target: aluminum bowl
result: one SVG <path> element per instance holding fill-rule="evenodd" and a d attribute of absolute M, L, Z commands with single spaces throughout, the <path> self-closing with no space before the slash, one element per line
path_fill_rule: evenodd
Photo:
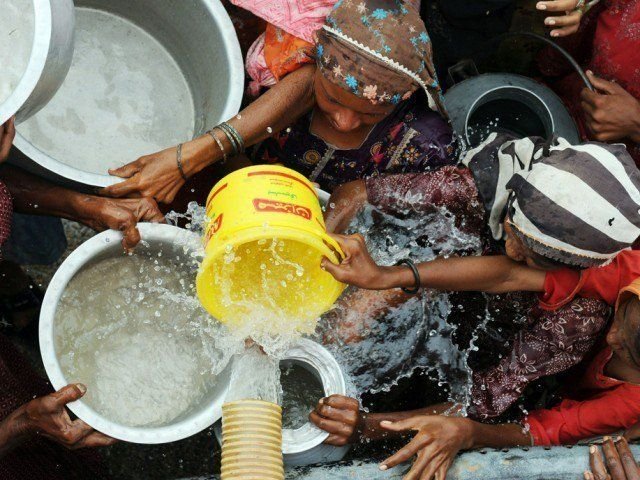
<path fill-rule="evenodd" d="M 172 442 L 186 438 L 205 429 L 221 418 L 223 402 L 227 392 L 232 365 L 230 364 L 216 379 L 216 385 L 197 407 L 175 419 L 167 425 L 155 427 L 130 427 L 115 423 L 97 412 L 81 400 L 69 404 L 69 408 L 80 418 L 97 430 L 120 440 L 143 444 L 155 444 Z M 42 359 L 49 379 L 54 389 L 58 390 L 69 383 L 65 377 L 56 354 L 54 340 L 54 323 L 56 310 L 62 294 L 70 280 L 85 266 L 101 259 L 122 255 L 122 233 L 115 231 L 106 231 L 85 242 L 70 255 L 59 268 L 51 281 L 44 298 L 40 315 L 39 336 Z M 196 234 L 180 228 L 163 224 L 149 224 L 143 223 L 138 225 L 143 242 L 136 248 L 154 253 L 160 251 L 183 255 L 183 245 L 193 245 L 195 249 L 200 243 L 200 237 Z"/>
<path fill-rule="evenodd" d="M 244 65 L 236 32 L 229 16 L 219 0 L 75 0 L 77 13 L 96 12 L 100 18 L 108 17 L 128 23 L 150 35 L 173 61 L 186 82 L 194 107 L 193 131 L 195 136 L 200 135 L 220 122 L 236 114 L 240 108 L 244 87 Z M 118 164 L 105 164 L 103 172 L 96 173 L 86 166 L 86 160 L 62 158 L 63 154 L 48 153 L 45 143 L 57 141 L 34 127 L 27 139 L 25 127 L 19 127 L 14 145 L 27 157 L 20 160 L 20 166 L 59 183 L 78 188 L 104 187 L 122 181 L 107 174 L 107 169 L 135 160 L 137 156 L 156 153 L 152 151 L 132 152 L 131 157 L 121 159 L 118 151 Z M 89 128 L 86 132 L 77 134 L 90 145 L 92 132 Z M 96 103 L 103 102 L 105 93 L 98 89 L 96 93 Z M 55 143 L 55 152 L 64 151 L 65 146 Z M 120 118 L 118 107 L 113 106 L 113 117 Z M 91 156 L 97 159 L 105 152 L 93 151 Z M 137 82 L 136 77 L 126 77 L 126 81 Z M 167 122 L 165 118 L 161 121 L 155 114 L 151 120 Z M 121 143 L 113 147 L 119 149 L 124 147 Z M 162 122 L 164 128 L 172 127 Z"/>
<path fill-rule="evenodd" d="M 0 106 L 0 124 L 2 124 L 15 114 L 17 124 L 25 120 L 39 111 L 55 94 L 64 81 L 69 70 L 73 56 L 74 42 L 75 10 L 72 0 L 33 0 L 34 28 L 34 36 L 31 54 L 25 71 L 15 90 Z"/>

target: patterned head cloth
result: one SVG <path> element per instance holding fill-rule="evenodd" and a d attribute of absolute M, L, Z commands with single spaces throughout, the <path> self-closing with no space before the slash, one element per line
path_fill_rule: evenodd
<path fill-rule="evenodd" d="M 468 152 L 463 161 L 472 171 L 489 217 L 489 222 L 494 238 L 501 239 L 504 235 L 502 223 L 507 216 L 515 234 L 533 251 L 545 257 L 573 266 L 584 268 L 605 264 L 621 251 L 630 247 L 640 235 L 640 172 L 623 145 L 610 145 L 591 142 L 576 146 L 571 145 L 563 139 L 555 139 L 551 142 L 538 138 L 515 140 L 510 136 L 493 133 L 478 147 Z"/>
<path fill-rule="evenodd" d="M 327 18 L 324 26 L 318 33 L 316 52 L 319 69 L 326 79 L 360 97 L 368 99 L 374 104 L 396 104 L 408 98 L 418 89 L 424 89 L 429 99 L 429 106 L 446 117 L 442 93 L 437 80 L 432 58 L 432 45 L 424 24 L 413 7 L 399 0 L 339 0 Z"/>

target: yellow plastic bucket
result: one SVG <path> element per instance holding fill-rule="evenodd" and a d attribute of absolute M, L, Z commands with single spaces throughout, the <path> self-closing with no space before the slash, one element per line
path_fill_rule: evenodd
<path fill-rule="evenodd" d="M 342 254 L 337 243 L 327 235 L 320 204 L 314 187 L 304 176 L 286 167 L 264 165 L 248 167 L 231 173 L 214 186 L 207 200 L 206 211 L 208 222 L 204 233 L 205 256 L 197 277 L 197 293 L 202 304 L 208 312 L 221 321 L 231 324 L 259 320 L 257 317 L 285 320 L 292 327 L 302 331 L 312 328 L 313 320 L 330 308 L 344 289 L 344 285 L 337 281 L 320 267 L 323 255 L 336 263 Z"/>

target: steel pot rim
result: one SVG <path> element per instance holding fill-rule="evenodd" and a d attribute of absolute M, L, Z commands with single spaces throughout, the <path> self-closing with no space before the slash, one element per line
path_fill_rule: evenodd
<path fill-rule="evenodd" d="M 234 80 L 229 83 L 229 88 L 226 94 L 226 103 L 220 117 L 226 120 L 239 112 L 244 92 L 244 63 L 237 34 L 230 17 L 220 0 L 203 0 L 203 5 L 209 10 L 211 19 L 220 30 L 223 46 L 222 51 L 226 52 L 229 60 L 229 77 Z M 45 169 L 67 180 L 92 187 L 106 187 L 120 182 L 125 179 L 104 173 L 100 174 L 85 171 L 59 161 L 35 146 L 17 131 L 14 144 L 21 152 Z M 38 73 L 42 73 L 48 50 L 48 45 Z M 49 0 L 34 0 L 34 3 L 48 4 Z M 51 37 L 51 24 L 48 28 Z M 36 83 L 40 76 L 39 74 L 36 78 Z M 130 161 L 137 160 L 133 157 Z M 26 101 L 27 95 L 22 102 Z M 49 16 L 51 10 L 49 5 Z"/>
<path fill-rule="evenodd" d="M 21 78 L 16 88 L 11 94 L 0 106 L 0 124 L 4 124 L 9 118 L 16 114 L 29 98 L 34 91 L 44 71 L 50 49 L 53 29 L 51 21 L 52 15 L 52 8 L 49 0 L 33 0 L 34 30 L 31 53 L 26 69 Z"/>
<path fill-rule="evenodd" d="M 58 269 L 52 279 L 43 300 L 40 316 L 39 335 L 42 360 L 48 377 L 53 388 L 57 390 L 68 384 L 59 362 L 54 345 L 54 322 L 56 309 L 62 294 L 68 283 L 80 269 L 92 259 L 112 249 L 114 245 L 119 245 L 123 237 L 120 231 L 108 230 L 93 237 L 74 250 Z M 125 426 L 109 420 L 80 400 L 67 405 L 75 415 L 97 430 L 116 439 L 135 443 L 150 444 L 168 443 L 186 438 L 208 428 L 222 416 L 222 404 L 228 388 L 228 383 L 216 400 L 196 413 L 170 425 L 158 427 L 133 427 Z M 174 243 L 177 240 L 187 242 L 199 242 L 199 236 L 194 233 L 171 225 L 161 224 L 139 223 L 138 227 L 143 241 Z"/>

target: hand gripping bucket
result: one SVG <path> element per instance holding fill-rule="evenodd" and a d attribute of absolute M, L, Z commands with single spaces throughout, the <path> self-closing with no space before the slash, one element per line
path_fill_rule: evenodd
<path fill-rule="evenodd" d="M 327 235 L 319 201 L 313 185 L 303 176 L 292 170 L 278 166 L 252 166 L 232 173 L 216 184 L 207 199 L 206 210 L 208 221 L 204 236 L 205 256 L 197 278 L 197 293 L 202 304 L 216 319 L 231 324 L 241 322 L 255 314 L 258 308 L 270 316 L 299 324 L 289 326 L 304 331 L 309 323 L 330 308 L 344 289 L 344 285 L 337 281 L 320 267 L 323 255 L 335 263 L 339 262 L 340 249 L 337 243 Z"/>

